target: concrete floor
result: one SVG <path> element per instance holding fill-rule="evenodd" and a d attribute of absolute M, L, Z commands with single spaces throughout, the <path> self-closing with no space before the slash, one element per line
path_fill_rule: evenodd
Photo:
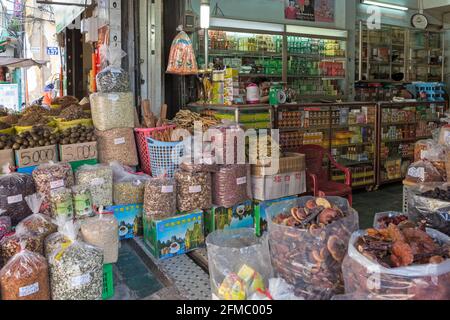
<path fill-rule="evenodd" d="M 161 263 L 151 258 L 143 245 L 139 244 L 144 250 L 140 252 L 135 244 L 143 241 L 137 240 L 133 244 L 131 240 L 122 242 L 118 262 L 114 267 L 115 293 L 113 300 L 184 300 L 191 296 L 185 292 L 187 287 L 196 291 L 194 282 L 198 280 L 197 285 L 204 287 L 193 299 L 209 299 L 208 285 L 204 283 L 208 281 L 208 275 L 197 266 L 190 266 L 194 263 L 184 255 Z M 360 218 L 360 228 L 363 229 L 372 227 L 375 214 L 379 212 L 392 211 L 402 211 L 402 195 L 403 189 L 402 185 L 390 185 L 373 192 L 360 191 L 354 194 L 353 208 L 358 211 Z M 185 276 L 186 271 L 191 276 Z"/>

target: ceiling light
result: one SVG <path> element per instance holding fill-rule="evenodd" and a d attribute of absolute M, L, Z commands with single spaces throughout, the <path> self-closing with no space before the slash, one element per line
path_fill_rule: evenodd
<path fill-rule="evenodd" d="M 409 9 L 408 7 L 391 4 L 383 2 L 376 1 L 362 0 L 361 1 L 362 3 L 368 5 L 372 5 L 391 9 L 404 11 L 408 11 Z"/>
<path fill-rule="evenodd" d="M 200 27 L 203 29 L 208 29 L 210 26 L 210 1 L 208 0 L 203 0 L 201 1 L 200 12 Z"/>

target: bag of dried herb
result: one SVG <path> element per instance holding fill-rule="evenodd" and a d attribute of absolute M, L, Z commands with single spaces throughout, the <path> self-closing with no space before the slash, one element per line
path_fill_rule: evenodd
<path fill-rule="evenodd" d="M 101 61 L 107 61 L 109 64 L 109 66 L 103 69 L 97 74 L 96 79 L 97 87 L 99 92 L 105 93 L 118 92 L 125 92 L 130 91 L 129 75 L 126 71 L 121 68 L 121 61 L 127 54 L 119 48 L 117 48 L 105 45 L 100 46 L 100 54 L 102 57 Z"/>
<path fill-rule="evenodd" d="M 89 245 L 77 239 L 78 233 L 78 228 L 73 224 L 67 224 L 63 231 L 65 236 L 69 242 L 62 244 L 48 256 L 50 271 L 50 283 L 52 300 L 101 300 L 103 288 L 103 252 L 100 248 Z"/>
<path fill-rule="evenodd" d="M 91 195 L 90 187 L 79 185 L 72 188 L 73 200 L 73 206 L 74 210 L 75 218 L 80 219 L 93 216 L 94 214 L 92 193 Z"/>
<path fill-rule="evenodd" d="M 134 128 L 134 111 L 135 109 L 133 101 L 133 94 L 130 92 L 125 92 L 123 93 L 93 93 L 90 97 L 92 112 L 92 117 L 94 125 L 97 130 L 104 131 L 119 128 Z"/>
<path fill-rule="evenodd" d="M 101 207 L 105 207 L 113 205 L 113 174 L 112 170 L 110 166 L 106 165 L 98 164 L 100 165 L 86 165 L 79 168 L 76 174 L 76 183 L 81 186 L 89 188 L 92 196 L 93 204 L 97 208 Z"/>
<path fill-rule="evenodd" d="M 15 232 L 5 235 L 0 242 L 0 253 L 2 265 L 6 265 L 12 257 L 19 253 L 20 253 L 22 245 L 24 245 L 26 249 L 30 251 L 38 254 L 43 255 L 43 240 L 42 236 L 36 233 L 28 231 L 22 226 L 18 226 Z"/>
<path fill-rule="evenodd" d="M 50 300 L 49 279 L 48 265 L 46 259 L 41 255 L 27 250 L 25 243 L 21 243 L 21 251 L 13 257 L 11 259 L 3 268 L 0 272 L 0 282 L 1 296 L 2 300 Z"/>
<path fill-rule="evenodd" d="M 63 216 L 69 218 L 67 219 L 71 219 L 74 217 L 73 202 L 73 198 L 71 189 L 64 188 L 60 188 L 51 191 L 50 196 L 51 209 L 52 213 L 52 217 L 55 218 L 58 216 Z"/>
<path fill-rule="evenodd" d="M 114 162 L 110 164 L 113 171 L 113 192 L 114 204 L 117 205 L 142 204 L 144 201 L 145 184 L 151 177 L 145 174 L 140 174 L 132 172 L 131 168 L 123 166 L 117 162 Z"/>
<path fill-rule="evenodd" d="M 146 182 L 144 200 L 144 211 L 146 215 L 156 220 L 170 217 L 176 215 L 177 211 L 177 199 L 176 194 L 177 190 L 175 178 L 170 178 L 163 176 L 153 178 Z"/>
<path fill-rule="evenodd" d="M 102 249 L 104 254 L 104 264 L 110 264 L 118 262 L 119 238 L 119 225 L 117 220 L 112 213 L 106 213 L 101 210 L 97 216 L 84 220 L 80 222 L 81 228 L 81 235 L 84 242 Z"/>
<path fill-rule="evenodd" d="M 10 217 L 13 226 L 17 225 L 23 219 L 32 214 L 30 209 L 25 202 L 25 197 L 34 194 L 36 191 L 34 182 L 31 176 L 18 173 L 12 173 L 8 165 L 3 168 L 5 175 L 0 177 L 0 208 L 6 211 L 2 215 Z"/>
<path fill-rule="evenodd" d="M 44 241 L 46 237 L 53 233 L 57 231 L 57 225 L 53 222 L 51 218 L 45 215 L 39 213 L 43 200 L 42 196 L 39 194 L 34 194 L 25 198 L 26 202 L 34 214 L 32 215 L 22 221 L 18 226 L 18 227 L 33 233 L 40 237 L 42 242 Z"/>

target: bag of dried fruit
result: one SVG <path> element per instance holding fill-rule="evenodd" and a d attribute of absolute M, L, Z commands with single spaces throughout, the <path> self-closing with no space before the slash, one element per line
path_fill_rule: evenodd
<path fill-rule="evenodd" d="M 101 300 L 103 288 L 103 250 L 97 247 L 90 245 L 78 240 L 78 227 L 72 223 L 67 225 L 64 229 L 59 231 L 64 234 L 67 241 L 63 242 L 48 256 L 48 260 L 50 269 L 50 283 L 52 300 Z"/>
<path fill-rule="evenodd" d="M 106 45 L 102 45 L 100 48 L 100 54 L 102 58 L 101 61 L 107 61 L 108 66 L 104 68 L 97 74 L 96 79 L 97 88 L 99 92 L 106 93 L 128 92 L 130 89 L 129 76 L 127 72 L 121 68 L 122 60 L 127 54 L 119 48 L 113 47 Z"/>
<path fill-rule="evenodd" d="M 21 247 L 24 246 L 27 250 L 38 254 L 43 255 L 43 239 L 42 235 L 28 230 L 23 226 L 18 226 L 15 231 L 11 233 L 6 235 L 1 239 L 0 244 L 0 265 L 6 265 L 12 257 L 13 257 L 21 251 Z"/>
<path fill-rule="evenodd" d="M 110 264 L 118 262 L 119 238 L 119 223 L 112 213 L 101 212 L 95 217 L 86 219 L 80 222 L 81 230 L 81 235 L 84 242 L 102 249 L 104 254 L 104 264 Z"/>
<path fill-rule="evenodd" d="M 344 260 L 343 267 L 346 294 L 351 294 L 354 299 L 359 299 L 396 300 L 450 300 L 450 238 L 434 229 L 427 229 L 426 232 L 419 228 L 406 225 L 403 229 L 391 224 L 387 229 L 360 231 L 354 233 L 351 238 L 347 256 Z"/>
<path fill-rule="evenodd" d="M 152 178 L 145 174 L 137 173 L 133 172 L 131 168 L 122 165 L 117 162 L 111 162 L 110 165 L 113 171 L 113 197 L 115 205 L 121 205 L 140 204 L 144 203 L 144 198 L 145 188 L 146 182 Z"/>
<path fill-rule="evenodd" d="M 193 47 L 192 42 L 188 35 L 184 32 L 181 26 L 176 29 L 180 32 L 173 40 L 169 56 L 168 67 L 166 72 L 168 73 L 180 75 L 192 75 L 198 73 L 198 68 L 194 50 Z"/>
<path fill-rule="evenodd" d="M 265 291 L 273 274 L 272 267 L 270 263 L 270 259 L 268 243 L 266 237 L 257 238 L 253 229 L 238 229 L 234 230 L 221 230 L 211 233 L 206 240 L 208 256 L 208 261 L 213 300 L 247 300 L 254 294 L 259 291 Z"/>
<path fill-rule="evenodd" d="M 404 214 L 401 212 L 396 212 L 390 211 L 392 212 L 386 212 L 376 213 L 374 219 L 373 227 L 376 229 L 380 229 L 387 228 L 389 224 L 393 223 L 393 224 L 397 225 L 408 220 L 408 216 Z"/>
<path fill-rule="evenodd" d="M 359 229 L 359 222 L 358 213 L 350 207 L 346 199 L 335 197 L 317 198 L 307 197 L 284 201 L 270 207 L 268 211 L 268 228 L 271 259 L 276 275 L 284 279 L 295 288 L 295 294 L 309 300 L 328 300 L 337 294 L 344 293 L 341 265 L 347 250 L 348 242 L 352 233 Z"/>
<path fill-rule="evenodd" d="M 49 216 L 39 213 L 43 201 L 43 197 L 39 194 L 33 194 L 33 195 L 26 197 L 25 200 L 33 213 L 32 215 L 25 219 L 18 225 L 18 229 L 22 228 L 37 235 L 44 241 L 46 237 L 53 233 L 57 231 L 57 226 L 54 222 Z"/>
<path fill-rule="evenodd" d="M 20 252 L 10 259 L 8 263 L 0 270 L 0 282 L 1 296 L 2 300 L 50 300 L 49 279 L 48 265 L 46 260 L 42 255 L 26 250 L 26 243 L 20 243 L 21 247 Z"/>

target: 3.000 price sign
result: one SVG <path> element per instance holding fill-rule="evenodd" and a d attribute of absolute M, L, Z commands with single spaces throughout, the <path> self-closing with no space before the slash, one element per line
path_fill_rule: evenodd
<path fill-rule="evenodd" d="M 61 155 L 61 161 L 68 162 L 87 160 L 93 159 L 97 159 L 98 155 L 97 146 L 97 142 L 91 142 L 87 143 L 83 143 L 70 145 L 64 145 L 60 147 Z"/>
<path fill-rule="evenodd" d="M 18 167 L 27 167 L 36 166 L 42 164 L 47 163 L 51 161 L 55 162 L 59 161 L 58 160 L 57 146 L 48 146 L 44 147 L 21 150 L 16 151 L 16 159 Z"/>

